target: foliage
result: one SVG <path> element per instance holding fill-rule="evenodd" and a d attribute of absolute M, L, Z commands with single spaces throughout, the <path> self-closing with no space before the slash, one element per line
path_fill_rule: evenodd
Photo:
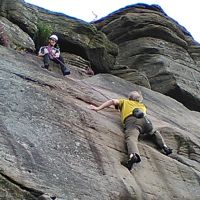
<path fill-rule="evenodd" d="M 48 41 L 48 37 L 51 35 L 53 30 L 51 26 L 43 23 L 41 22 L 39 22 L 37 26 L 37 31 L 36 31 L 33 39 L 35 43 L 35 47 L 37 52 L 38 52 L 40 47 L 46 45 L 47 41 Z"/>

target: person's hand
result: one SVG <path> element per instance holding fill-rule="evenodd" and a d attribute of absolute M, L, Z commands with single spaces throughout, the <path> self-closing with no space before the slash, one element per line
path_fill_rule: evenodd
<path fill-rule="evenodd" d="M 60 53 L 59 55 L 59 53 L 56 53 L 54 54 L 55 58 L 59 58 Z"/>
<path fill-rule="evenodd" d="M 91 104 L 89 108 L 92 110 L 97 111 L 99 110 L 97 106 L 92 105 Z"/>
<path fill-rule="evenodd" d="M 59 58 L 59 55 L 57 53 L 53 53 L 51 54 L 53 58 Z"/>
<path fill-rule="evenodd" d="M 53 58 L 56 58 L 56 54 L 51 54 Z"/>

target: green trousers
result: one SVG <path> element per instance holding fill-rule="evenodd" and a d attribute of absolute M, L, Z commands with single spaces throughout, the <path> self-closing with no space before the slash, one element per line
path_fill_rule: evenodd
<path fill-rule="evenodd" d="M 147 134 L 153 138 L 154 138 L 155 142 L 159 147 L 159 148 L 163 148 L 165 145 L 165 144 L 164 140 L 159 132 L 160 131 L 153 131 L 153 127 L 151 122 L 146 118 L 148 117 L 139 118 L 139 119 L 133 116 L 129 116 L 129 117 L 125 119 L 124 125 L 125 135 L 125 141 L 127 146 L 128 154 L 136 153 L 137 154 L 140 156 L 140 155 L 137 144 L 138 144 L 138 138 L 139 134 Z"/>

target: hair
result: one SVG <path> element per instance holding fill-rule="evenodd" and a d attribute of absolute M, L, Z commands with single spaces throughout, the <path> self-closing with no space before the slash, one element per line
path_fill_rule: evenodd
<path fill-rule="evenodd" d="M 129 100 L 134 100 L 135 101 L 142 102 L 143 98 L 141 92 L 139 91 L 134 91 L 130 92 L 128 96 Z"/>

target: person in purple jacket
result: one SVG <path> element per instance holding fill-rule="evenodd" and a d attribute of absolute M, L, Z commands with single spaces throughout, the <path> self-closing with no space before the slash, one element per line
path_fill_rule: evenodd
<path fill-rule="evenodd" d="M 56 35 L 52 35 L 49 37 L 48 46 L 42 46 L 39 50 L 38 56 L 39 56 L 43 57 L 44 67 L 46 69 L 50 68 L 49 67 L 49 64 L 50 60 L 51 60 L 60 65 L 61 69 L 62 72 L 64 76 L 70 74 L 70 71 L 64 62 L 64 60 L 60 54 L 60 51 L 57 47 L 56 49 L 56 45 L 58 41 L 58 37 Z"/>

